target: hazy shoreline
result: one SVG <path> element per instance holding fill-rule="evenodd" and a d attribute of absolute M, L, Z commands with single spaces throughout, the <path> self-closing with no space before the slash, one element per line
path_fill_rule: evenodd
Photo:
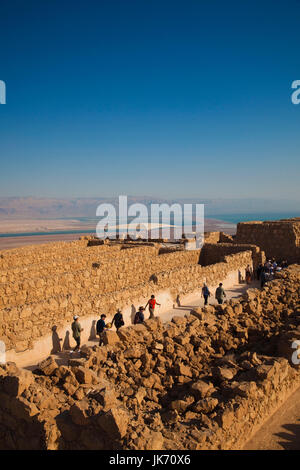
<path fill-rule="evenodd" d="M 0 234 L 6 234 L 23 233 L 30 232 L 28 233 L 37 232 L 39 233 L 44 232 L 56 231 L 79 230 L 93 230 L 95 226 L 90 223 L 86 223 L 82 222 L 75 218 L 66 220 L 60 219 L 20 219 L 4 218 L 0 220 Z"/>
<path fill-rule="evenodd" d="M 21 246 L 47 243 L 61 241 L 70 241 L 79 239 L 80 236 L 87 235 L 91 235 L 95 234 L 96 225 L 90 225 L 78 222 L 78 220 L 43 220 L 34 219 L 26 221 L 25 225 L 23 220 L 10 220 L 5 226 L 3 219 L 0 223 L 0 250 L 15 248 Z M 223 231 L 231 234 L 235 233 L 236 225 L 221 220 L 209 219 L 205 219 L 205 231 Z M 45 230 L 39 230 L 42 226 Z"/>

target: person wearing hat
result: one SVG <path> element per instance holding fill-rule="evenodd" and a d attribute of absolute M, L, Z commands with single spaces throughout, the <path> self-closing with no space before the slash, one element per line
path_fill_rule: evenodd
<path fill-rule="evenodd" d="M 78 321 L 79 317 L 75 315 L 73 318 L 74 320 L 71 327 L 72 327 L 73 337 L 76 342 L 76 347 L 74 348 L 74 352 L 75 351 L 80 349 L 81 336 L 81 332 L 83 331 L 83 329 Z"/>

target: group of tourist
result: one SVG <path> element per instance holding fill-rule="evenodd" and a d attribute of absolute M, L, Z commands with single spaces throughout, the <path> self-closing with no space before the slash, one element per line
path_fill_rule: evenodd
<path fill-rule="evenodd" d="M 96 324 L 96 333 L 99 338 L 99 346 L 103 345 L 103 332 L 108 329 L 112 328 L 113 325 L 115 325 L 117 332 L 125 324 L 122 313 L 120 309 L 118 309 L 111 323 L 106 323 L 106 315 L 102 314 Z M 149 320 L 154 318 L 155 307 L 160 305 L 152 294 L 151 297 L 148 301 L 145 307 L 140 306 L 138 310 L 135 314 L 133 324 L 140 324 L 144 322 L 145 318 L 144 313 L 148 305 L 149 311 Z M 75 315 L 73 318 L 72 329 L 73 337 L 76 343 L 76 346 L 72 352 L 79 351 L 81 342 L 81 333 L 83 330 L 79 322 L 79 316 Z"/>
<path fill-rule="evenodd" d="M 279 272 L 288 266 L 287 260 L 283 260 L 280 264 L 276 262 L 275 258 L 272 259 L 268 259 L 264 264 L 259 264 L 256 270 L 256 278 L 261 282 L 261 289 L 267 281 L 274 279 L 275 272 Z M 215 297 L 219 304 L 223 304 L 226 294 L 223 287 L 221 282 L 215 292 Z M 245 281 L 248 285 L 255 279 L 253 270 L 250 265 L 247 265 L 245 272 Z M 201 297 L 205 298 L 204 299 L 204 305 L 208 305 L 208 300 L 211 295 L 208 286 L 204 282 L 202 289 Z M 240 282 L 243 278 L 239 270 L 239 276 Z"/>
<path fill-rule="evenodd" d="M 263 288 L 266 282 L 267 282 L 273 279 L 276 272 L 280 272 L 280 271 L 288 266 L 287 260 L 283 260 L 280 264 L 276 262 L 275 258 L 271 259 L 273 260 L 269 259 L 264 264 L 259 264 L 256 271 L 257 280 L 261 281 L 260 282 L 261 288 Z"/>
<path fill-rule="evenodd" d="M 275 273 L 288 266 L 287 261 L 282 261 L 279 265 L 274 258 L 271 260 L 267 260 L 264 265 L 260 264 L 259 265 L 256 270 L 256 278 L 261 282 L 261 287 L 262 289 L 266 282 L 274 278 Z M 111 323 L 106 323 L 106 315 L 102 314 L 96 324 L 96 332 L 99 337 L 99 345 L 103 345 L 103 332 L 115 325 L 117 332 L 125 323 L 123 317 L 122 312 L 118 309 Z M 154 295 L 152 294 L 145 307 L 141 306 L 135 314 L 133 324 L 142 324 L 146 318 L 144 313 L 147 307 L 149 308 L 149 319 L 154 318 L 155 307 L 161 305 L 156 300 Z M 73 337 L 76 342 L 75 352 L 80 349 L 81 335 L 83 329 L 80 324 L 78 316 L 74 316 L 72 326 Z M 226 297 L 226 293 L 221 282 L 215 292 L 215 297 L 219 305 L 223 303 Z M 201 291 L 201 295 L 204 299 L 204 305 L 206 306 L 211 293 L 206 283 L 204 283 Z M 248 265 L 245 270 L 245 280 L 247 284 L 250 284 L 253 279 L 254 281 L 254 274 L 250 265 Z M 239 271 L 240 278 L 241 280 L 241 274 Z"/>

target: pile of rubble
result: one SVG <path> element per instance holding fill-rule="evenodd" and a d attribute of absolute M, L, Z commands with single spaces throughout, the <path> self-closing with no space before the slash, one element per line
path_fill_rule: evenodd
<path fill-rule="evenodd" d="M 300 338 L 300 266 L 294 265 L 281 273 L 261 291 L 250 288 L 242 298 L 230 300 L 228 304 L 196 309 L 184 317 L 174 317 L 171 322 L 163 325 L 159 318 L 115 332 L 105 332 L 105 345 L 82 348 L 81 357 L 70 359 L 68 366 L 58 365 L 51 355 L 32 372 L 18 369 L 12 362 L 0 367 L 0 449 L 223 449 L 240 448 L 252 432 L 299 383 L 298 370 L 291 362 L 293 341 Z"/>

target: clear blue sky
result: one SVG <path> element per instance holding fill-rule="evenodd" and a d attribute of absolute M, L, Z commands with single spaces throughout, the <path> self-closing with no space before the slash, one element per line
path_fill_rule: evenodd
<path fill-rule="evenodd" d="M 300 199 L 299 183 L 300 165 L 300 107 L 291 103 L 291 82 L 300 78 L 300 1 L 248 0 L 225 1 L 207 0 L 75 0 L 11 0 L 0 3 L 0 78 L 7 84 L 7 105 L 0 105 L 0 196 L 108 196 L 121 194 L 181 197 L 268 197 Z"/>

